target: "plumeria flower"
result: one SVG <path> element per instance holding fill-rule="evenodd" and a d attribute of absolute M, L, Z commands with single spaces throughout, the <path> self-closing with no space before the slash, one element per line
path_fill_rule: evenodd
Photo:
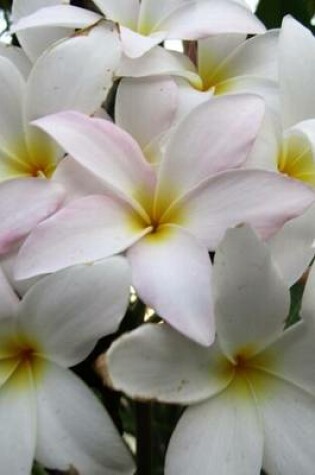
<path fill-rule="evenodd" d="M 137 140 L 149 162 L 157 164 L 162 156 L 160 148 L 164 146 L 173 127 L 195 107 L 203 102 L 210 100 L 213 96 L 243 92 L 258 93 L 272 110 L 279 112 L 278 63 L 277 64 L 278 31 L 274 30 L 245 41 L 246 36 L 241 34 L 216 35 L 198 42 L 197 69 L 184 54 L 169 51 L 157 46 L 143 57 L 132 61 L 124 58 L 118 69 L 118 75 L 124 76 L 118 87 L 115 106 L 115 122 L 126 130 Z"/>
<path fill-rule="evenodd" d="M 102 15 L 77 7 L 66 5 L 58 5 L 40 9 L 34 13 L 19 20 L 11 31 L 18 31 L 30 29 L 48 27 L 65 27 L 76 28 L 85 27 L 99 21 L 103 16 L 119 24 L 121 37 L 124 53 L 128 56 L 133 58 L 140 57 L 152 48 L 167 39 L 180 39 L 193 40 L 220 33 L 262 33 L 265 29 L 259 20 L 241 3 L 229 0 L 195 0 L 188 2 L 184 0 L 171 1 L 167 0 L 142 0 L 140 4 L 139 0 L 93 0 Z M 62 2 L 52 1 L 53 4 Z"/>
<path fill-rule="evenodd" d="M 30 121 L 49 114 L 70 108 L 91 114 L 100 107 L 113 83 L 113 72 L 119 63 L 121 51 L 117 32 L 113 31 L 112 24 L 103 23 L 87 32 L 80 34 L 60 43 L 43 54 L 34 65 L 26 81 L 18 69 L 6 58 L 0 56 L 0 180 L 5 183 L 0 184 L 0 253 L 6 253 L 41 220 L 54 212 L 62 202 L 64 192 L 62 187 L 50 179 L 54 173 L 63 153 L 48 136 L 32 126 Z"/>
<path fill-rule="evenodd" d="M 290 304 L 290 294 L 271 259 L 267 248 L 247 226 L 229 231 L 217 251 L 214 268 L 217 334 L 216 342 L 211 348 L 205 349 L 186 339 L 164 324 L 158 325 L 147 324 L 114 342 L 105 360 L 109 384 L 133 397 L 188 405 L 171 438 L 166 457 L 165 474 L 228 475 L 259 475 L 262 467 L 271 475 L 310 475 L 314 474 L 315 398 L 315 320 L 315 270 L 311 275 L 304 302 L 306 320 L 284 330 Z"/>
<path fill-rule="evenodd" d="M 108 121 L 90 118 L 75 112 L 66 112 L 41 119 L 35 123 L 51 135 L 77 162 L 94 174 L 100 180 L 98 193 L 71 202 L 36 228 L 24 242 L 17 259 L 16 278 L 23 279 L 42 273 L 49 273 L 74 264 L 96 260 L 116 253 L 125 252 L 131 265 L 133 284 L 142 300 L 179 331 L 208 346 L 214 339 L 214 322 L 208 316 L 213 316 L 211 288 L 211 266 L 207 250 L 214 250 L 228 227 L 244 222 L 250 222 L 265 238 L 271 235 L 289 219 L 301 213 L 314 201 L 314 192 L 303 184 L 270 172 L 242 170 L 232 170 L 243 163 L 255 139 L 264 111 L 263 101 L 256 96 L 235 95 L 213 100 L 198 107 L 182 121 L 167 144 L 161 166 L 156 170 L 146 161 L 137 143 L 127 133 Z"/>
<path fill-rule="evenodd" d="M 279 82 L 281 106 L 281 114 L 280 119 L 273 115 L 265 120 L 257 141 L 248 161 L 248 167 L 257 166 L 277 171 L 315 186 L 315 162 L 314 158 L 315 116 L 314 88 L 315 60 L 315 40 L 310 31 L 288 15 L 283 21 L 279 39 Z M 303 50 L 303 57 L 300 55 Z"/>
<path fill-rule="evenodd" d="M 116 330 L 123 317 L 128 304 L 130 275 L 126 261 L 120 257 L 115 257 L 101 263 L 69 269 L 43 279 L 29 290 L 20 302 L 1 272 L 0 277 L 0 411 L 1 433 L 0 455 L 2 472 L 6 474 L 30 475 L 34 458 L 49 469 L 69 470 L 70 466 L 75 467 L 81 475 L 133 474 L 133 463 L 130 455 L 106 411 L 98 400 L 69 368 L 86 358 L 99 338 Z"/>

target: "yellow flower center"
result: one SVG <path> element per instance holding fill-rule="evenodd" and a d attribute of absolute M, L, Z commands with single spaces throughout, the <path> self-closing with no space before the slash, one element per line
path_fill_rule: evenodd
<path fill-rule="evenodd" d="M 30 148 L 22 140 L 20 143 L 16 143 L 12 150 L 10 157 L 0 157 L 0 181 L 21 177 L 29 177 L 50 178 L 54 171 L 57 165 L 56 161 L 55 150 L 48 140 L 44 138 L 40 135 L 36 135 L 36 139 L 32 143 Z"/>
<path fill-rule="evenodd" d="M 291 136 L 283 141 L 283 145 L 278 160 L 278 170 L 292 178 L 300 180 L 315 186 L 315 164 L 311 148 L 306 140 L 300 136 Z"/>
<path fill-rule="evenodd" d="M 18 338 L 13 339 L 11 336 L 7 341 L 1 342 L 2 346 L 0 360 L 0 383 L 2 384 L 8 381 L 12 382 L 16 390 L 22 390 L 28 388 L 31 382 L 30 379 L 37 379 L 42 376 L 45 364 L 44 360 L 41 356 L 41 350 L 38 344 L 22 335 L 19 335 Z"/>

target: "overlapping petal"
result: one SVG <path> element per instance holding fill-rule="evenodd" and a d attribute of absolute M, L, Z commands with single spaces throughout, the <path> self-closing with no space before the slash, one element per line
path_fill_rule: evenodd
<path fill-rule="evenodd" d="M 305 213 L 284 224 L 284 226 L 267 242 L 274 261 L 280 270 L 284 279 L 290 288 L 298 280 L 307 269 L 315 254 L 315 250 L 313 246 L 315 235 L 315 207 L 311 206 Z"/>
<path fill-rule="evenodd" d="M 263 453 L 263 433 L 259 417 L 250 388 L 243 379 L 234 382 L 222 393 L 201 404 L 188 408 L 179 422 L 173 434 L 167 451 L 165 471 L 165 475 L 176 475 L 180 473 L 184 475 L 203 475 L 207 473 L 214 473 L 218 475 L 258 475 L 261 469 Z"/>
<path fill-rule="evenodd" d="M 35 61 L 45 49 L 58 40 L 67 36 L 73 31 L 68 28 L 56 28 L 50 28 L 48 32 L 46 28 L 39 28 L 35 31 L 19 32 L 17 33 L 18 39 L 24 50 L 32 61 Z M 15 23 L 27 16 L 33 14 L 39 10 L 46 7 L 57 6 L 61 4 L 68 4 L 70 0 L 14 0 L 12 3 L 12 18 Z"/>
<path fill-rule="evenodd" d="M 173 121 L 176 113 L 178 97 L 176 83 L 169 76 L 160 76 L 162 77 L 138 78 L 126 78 L 121 81 L 117 93 L 115 107 L 115 119 L 117 124 L 131 134 L 138 142 L 142 149 L 158 136 L 169 129 L 173 125 Z"/>
<path fill-rule="evenodd" d="M 107 18 L 130 28 L 136 28 L 139 11 L 139 0 L 94 0 L 94 2 L 105 16 Z"/>
<path fill-rule="evenodd" d="M 178 2 L 175 8 L 169 9 L 154 26 L 154 31 L 168 31 L 168 38 L 193 40 L 220 33 L 263 33 L 265 29 L 261 22 L 246 8 L 234 2 L 223 0 L 219 2 L 215 0 L 199 1 Z"/>
<path fill-rule="evenodd" d="M 265 469 L 268 473 L 293 475 L 300 473 L 307 475 L 312 475 L 314 468 L 314 456 L 313 447 L 315 420 L 315 404 L 314 395 L 309 394 L 293 385 L 269 376 L 256 376 L 255 394 L 258 400 L 264 426 L 264 459 L 263 464 Z"/>
<path fill-rule="evenodd" d="M 287 287 L 272 260 L 268 249 L 248 226 L 244 226 L 240 229 L 228 230 L 216 253 L 214 268 L 214 290 L 216 322 L 218 337 L 221 347 L 232 360 L 236 355 L 245 353 L 247 358 L 257 353 L 271 342 L 282 334 L 290 306 L 290 295 Z"/>
<path fill-rule="evenodd" d="M 226 229 L 242 223 L 249 223 L 262 236 L 266 238 L 274 234 L 287 221 L 297 216 L 307 209 L 314 201 L 314 192 L 303 184 L 272 172 L 249 170 L 237 170 L 218 174 L 207 180 L 186 195 L 168 210 L 164 218 L 181 225 L 186 228 L 207 246 L 210 250 L 214 250 L 222 238 Z"/>
<path fill-rule="evenodd" d="M 43 179 L 31 178 L 9 180 L 0 185 L 0 253 L 5 253 L 11 250 L 14 245 L 21 239 L 25 237 L 39 222 L 56 212 L 62 203 L 64 195 L 64 191 L 61 186 Z"/>
<path fill-rule="evenodd" d="M 141 195 L 151 194 L 155 183 L 155 173 L 144 157 L 138 144 L 127 133 L 108 121 L 97 119 L 91 119 L 77 112 L 63 112 L 58 114 L 43 118 L 34 122 L 48 133 L 72 156 L 81 164 L 96 175 L 117 192 L 127 198 L 137 200 Z"/>
<path fill-rule="evenodd" d="M 279 76 L 281 92 L 282 106 L 282 117 L 284 128 L 290 127 L 303 120 L 314 118 L 315 110 L 315 105 L 312 99 L 314 96 L 314 85 L 315 65 L 314 61 L 315 51 L 315 41 L 311 32 L 290 16 L 284 18 L 282 28 L 281 27 L 279 49 L 280 53 L 279 62 Z"/>
<path fill-rule="evenodd" d="M 42 279 L 27 292 L 23 299 L 19 308 L 19 327 L 24 333 L 41 342 L 44 357 L 54 361 L 61 366 L 72 366 L 85 359 L 92 350 L 97 340 L 115 331 L 124 316 L 129 300 L 130 272 L 126 260 L 122 257 L 114 257 L 93 265 L 85 265 L 67 269 Z"/>
<path fill-rule="evenodd" d="M 192 236 L 184 230 L 175 226 L 166 225 L 161 227 L 154 233 L 149 234 L 129 249 L 127 255 L 132 271 L 132 282 L 137 291 L 138 295 L 164 319 L 176 329 L 203 345 L 210 345 L 214 339 L 214 325 L 213 306 L 211 290 L 211 265 L 207 250 Z"/>
<path fill-rule="evenodd" d="M 1 426 L 0 445 L 1 471 L 8 474 L 25 475 L 31 473 L 35 451 L 37 422 L 36 418 L 35 405 L 32 381 L 32 376 L 29 368 L 24 367 L 14 373 L 14 374 L 1 389 L 0 394 L 0 422 Z"/>
<path fill-rule="evenodd" d="M 233 375 L 232 369 L 224 374 L 220 371 L 222 363 L 222 355 L 216 344 L 212 345 L 210 349 L 206 349 L 192 341 L 187 339 L 166 325 L 157 325 L 147 324 L 128 335 L 124 336 L 113 344 L 106 356 L 105 363 L 109 380 L 108 383 L 118 390 L 124 391 L 134 398 L 145 399 L 152 399 L 164 402 L 174 402 L 184 404 L 190 404 L 204 400 L 220 391 L 228 385 Z M 176 357 L 174 357 L 174 348 L 176 348 Z"/>
<path fill-rule="evenodd" d="M 36 386 L 38 421 L 38 437 L 36 451 L 36 458 L 45 466 L 52 469 L 68 470 L 72 464 L 80 473 L 92 475 L 131 475 L 134 471 L 132 458 L 104 408 L 98 400 L 78 378 L 69 371 L 49 363 L 43 380 L 38 382 Z"/>
<path fill-rule="evenodd" d="M 240 166 L 245 159 L 254 141 L 262 121 L 264 110 L 262 99 L 248 95 L 239 95 L 235 96 L 218 98 L 202 104 L 194 109 L 179 126 L 173 135 L 165 153 L 165 157 L 159 171 L 157 198 L 158 206 L 164 207 L 163 202 L 170 203 L 210 176 L 220 171 Z M 235 109 L 238 109 L 238 120 L 235 121 Z"/>
<path fill-rule="evenodd" d="M 125 202 L 104 195 L 96 196 L 92 195 L 71 202 L 59 212 L 39 225 L 24 243 L 20 250 L 16 268 L 16 278 L 25 279 L 37 274 L 49 273 L 75 264 L 86 263 L 104 258 L 123 251 L 150 231 L 151 227 L 139 225 L 138 216 L 132 208 Z M 36 253 L 32 252 L 35 245 Z"/>
<path fill-rule="evenodd" d="M 17 296 L 13 290 L 6 277 L 1 267 L 0 268 L 0 300 L 1 304 L 0 311 L 0 320 L 11 317 L 16 314 L 18 303 L 19 301 Z"/>
<path fill-rule="evenodd" d="M 103 102 L 113 82 L 113 75 L 119 63 L 121 51 L 118 35 L 111 24 L 103 22 L 83 34 L 79 34 L 59 43 L 49 50 L 35 63 L 27 83 L 25 112 L 27 121 L 31 121 L 40 117 L 65 110 L 78 110 L 87 114 L 92 114 Z"/>

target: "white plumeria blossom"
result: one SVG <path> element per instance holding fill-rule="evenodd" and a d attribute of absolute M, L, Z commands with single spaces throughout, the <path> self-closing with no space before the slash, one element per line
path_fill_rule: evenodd
<path fill-rule="evenodd" d="M 139 146 L 127 133 L 108 121 L 89 118 L 76 112 L 66 112 L 46 117 L 35 122 L 57 140 L 73 159 L 99 179 L 98 190 L 88 196 L 72 201 L 53 216 L 36 227 L 21 247 L 16 264 L 16 279 L 23 279 L 50 272 L 79 263 L 97 260 L 116 253 L 125 252 L 131 265 L 133 284 L 142 300 L 175 328 L 202 344 L 209 345 L 214 339 L 214 327 L 208 316 L 214 314 L 211 292 L 211 265 L 207 250 L 215 250 L 227 228 L 248 221 L 266 238 L 271 236 L 288 220 L 298 215 L 314 202 L 314 191 L 302 184 L 274 173 L 261 171 L 234 170 L 243 163 L 255 139 L 264 111 L 263 101 L 255 96 L 238 94 L 214 99 L 195 108 L 179 126 L 166 146 L 165 155 L 157 171 L 147 163 Z M 234 121 L 237 108 L 238 120 Z"/>
<path fill-rule="evenodd" d="M 280 115 L 272 114 L 267 116 L 252 152 L 248 161 L 248 167 L 258 166 L 262 168 L 279 171 L 292 177 L 314 185 L 315 181 L 314 139 L 315 135 L 315 102 L 314 98 L 315 92 L 314 80 L 315 68 L 315 40 L 312 34 L 308 29 L 288 15 L 284 18 L 279 37 L 279 46 L 278 61 L 279 67 Z"/>
<path fill-rule="evenodd" d="M 23 77 L 19 69 L 6 57 L 0 57 L 0 181 L 5 182 L 0 184 L 0 253 L 6 253 L 40 221 L 55 212 L 61 204 L 64 197 L 64 187 L 50 179 L 64 154 L 48 136 L 29 124 L 33 120 L 63 110 L 72 109 L 91 114 L 100 107 L 113 83 L 114 72 L 120 60 L 121 51 L 118 35 L 111 23 L 103 22 L 87 32 L 76 35 L 47 50 L 35 63 L 27 78 Z"/>
<path fill-rule="evenodd" d="M 167 39 L 180 39 L 193 40 L 220 33 L 262 33 L 265 29 L 261 23 L 242 2 L 227 0 L 171 0 L 142 0 L 141 4 L 138 0 L 94 0 L 95 4 L 104 16 L 108 19 L 118 23 L 120 28 L 120 32 L 124 53 L 128 56 L 133 58 L 140 57 L 155 46 Z M 54 6 L 40 9 L 34 13 L 23 18 L 14 25 L 13 31 L 18 31 L 45 27 L 45 26 L 78 28 L 88 26 L 98 21 L 102 16 L 84 9 L 68 5 L 56 5 Z M 64 3 L 56 0 L 46 2 L 48 4 Z"/>
<path fill-rule="evenodd" d="M 125 313 L 129 298 L 130 271 L 123 257 L 115 257 L 94 265 L 81 266 L 60 272 L 43 279 L 29 290 L 20 302 L 0 271 L 0 406 L 1 440 L 0 448 L 1 470 L 4 474 L 30 475 L 34 457 L 47 468 L 67 470 L 73 465 L 81 475 L 131 475 L 134 471 L 132 459 L 107 413 L 99 401 L 78 378 L 68 368 L 79 363 L 90 353 L 99 338 L 116 330 Z"/>
<path fill-rule="evenodd" d="M 315 459 L 313 444 L 315 433 L 315 325 L 315 268 L 311 274 L 307 285 L 302 311 L 306 319 L 285 330 L 285 321 L 288 315 L 290 303 L 289 291 L 272 260 L 267 248 L 247 226 L 228 231 L 216 254 L 214 272 L 217 336 L 215 344 L 207 350 L 186 339 L 165 325 L 145 325 L 115 342 L 106 355 L 107 379 L 111 385 L 133 397 L 190 405 L 181 418 L 173 434 L 167 451 L 165 475 L 205 475 L 214 473 L 218 475 L 259 475 L 262 467 L 271 475 L 313 475 Z"/>

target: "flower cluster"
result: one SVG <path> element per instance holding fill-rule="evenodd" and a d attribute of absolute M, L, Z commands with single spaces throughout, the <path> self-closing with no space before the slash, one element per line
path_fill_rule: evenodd
<path fill-rule="evenodd" d="M 110 349 L 97 362 L 104 384 L 133 398 L 188 405 L 171 438 L 165 460 L 165 475 L 259 475 L 262 466 L 271 475 L 314 475 L 315 393 L 315 268 L 309 271 L 315 252 L 315 40 L 310 31 L 288 15 L 280 28 L 268 31 L 242 0 L 94 0 L 94 10 L 72 6 L 68 0 L 13 0 L 11 32 L 19 46 L 0 44 L 0 465 L 4 475 L 30 475 L 34 459 L 48 469 L 68 470 L 72 467 L 81 475 L 132 475 L 135 469 L 133 457 L 101 402 L 70 368 L 85 360 L 101 339 L 116 332 L 126 316 L 132 286 L 138 299 L 156 316 L 155 322 L 140 321 L 130 333 L 112 337 Z M 288 322 L 291 286 L 308 275 L 299 322 Z M 177 40 L 183 51 L 168 50 L 168 40 Z"/>

